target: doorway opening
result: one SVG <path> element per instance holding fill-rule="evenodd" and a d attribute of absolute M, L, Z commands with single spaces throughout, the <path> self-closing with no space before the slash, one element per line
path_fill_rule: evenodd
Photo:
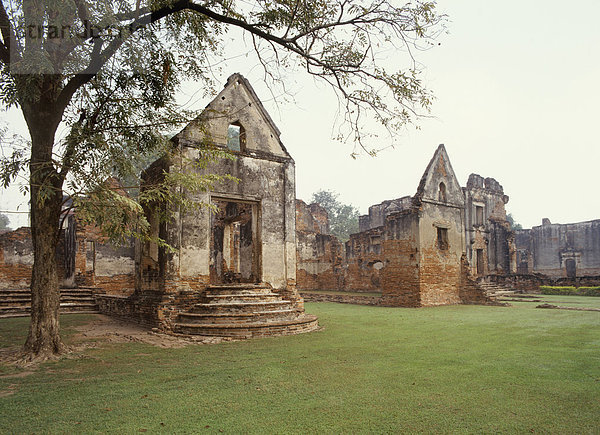
<path fill-rule="evenodd" d="M 210 278 L 211 284 L 238 283 L 256 283 L 260 281 L 260 275 L 259 271 L 260 257 L 258 230 L 258 203 L 213 198 L 212 202 L 218 209 L 211 216 L 211 239 Z"/>
<path fill-rule="evenodd" d="M 566 269 L 566 273 L 568 278 L 575 278 L 576 276 L 576 263 L 574 259 L 567 259 L 565 263 Z"/>
<path fill-rule="evenodd" d="M 476 271 L 477 275 L 483 275 L 484 273 L 484 260 L 483 249 L 477 249 L 476 252 Z"/>

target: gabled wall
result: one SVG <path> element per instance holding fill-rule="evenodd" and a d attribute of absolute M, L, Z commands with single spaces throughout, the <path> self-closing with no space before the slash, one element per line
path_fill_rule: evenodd
<path fill-rule="evenodd" d="M 144 175 L 149 184 L 160 179 L 163 173 L 193 172 L 199 175 L 215 175 L 233 177 L 215 185 L 210 191 L 189 195 L 190 200 L 219 207 L 217 214 L 206 206 L 185 211 L 169 210 L 170 219 L 160 224 L 157 217 L 163 204 L 155 204 L 146 211 L 154 232 L 175 249 L 170 252 L 151 243 L 140 245 L 137 263 L 137 298 L 154 307 L 154 322 L 168 326 L 176 313 L 187 308 L 193 298 L 204 292 L 208 285 L 232 282 L 248 282 L 265 283 L 271 286 L 287 299 L 293 301 L 298 309 L 302 309 L 302 301 L 296 290 L 295 168 L 293 160 L 280 142 L 279 131 L 264 109 L 247 80 L 237 73 L 229 78 L 223 90 L 207 107 L 198 119 L 192 122 L 172 139 L 177 150 L 170 159 L 164 158 L 154 163 Z M 240 127 L 243 134 L 239 151 L 232 151 L 233 159 L 222 158 L 203 167 L 193 164 L 200 159 L 202 150 L 208 146 L 227 149 L 228 128 L 232 125 Z"/>
<path fill-rule="evenodd" d="M 421 180 L 415 199 L 415 204 L 419 206 L 419 250 L 420 260 L 419 264 L 420 272 L 419 281 L 421 305 L 426 306 L 460 303 L 461 269 L 461 258 L 465 249 L 464 240 L 464 199 L 461 187 L 455 175 L 444 146 L 440 145 L 436 151 Z M 440 231 L 445 232 L 444 246 L 440 246 Z"/>

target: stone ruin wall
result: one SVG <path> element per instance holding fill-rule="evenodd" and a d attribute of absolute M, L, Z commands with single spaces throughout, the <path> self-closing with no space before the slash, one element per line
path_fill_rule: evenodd
<path fill-rule="evenodd" d="M 382 271 L 382 287 L 386 289 L 382 297 L 381 305 L 413 307 L 421 306 L 421 299 L 418 291 L 420 284 L 419 224 L 418 215 L 411 210 L 407 210 L 386 216 L 386 237 L 383 247 L 387 257 L 386 266 Z"/>
<path fill-rule="evenodd" d="M 316 203 L 308 205 L 301 200 L 296 200 L 297 280 L 297 289 L 302 290 L 380 291 L 380 281 L 379 272 L 383 264 L 381 256 L 381 245 L 382 233 L 381 228 L 351 235 L 350 240 L 343 245 L 337 238 L 329 233 L 329 224 L 326 210 Z"/>
<path fill-rule="evenodd" d="M 555 280 L 561 279 L 565 282 L 574 282 L 588 276 L 587 282 L 600 283 L 600 220 L 595 220 L 570 224 L 552 224 L 548 219 L 544 219 L 542 226 L 536 226 L 530 229 L 516 231 L 517 269 L 518 274 L 540 274 Z M 574 266 L 574 276 L 569 274 L 567 264 L 570 260 Z"/>
<path fill-rule="evenodd" d="M 17 288 L 26 288 L 30 285 L 33 262 L 33 247 L 31 239 L 30 227 L 22 227 L 16 230 L 4 232 L 0 236 L 0 288 L 4 289 Z"/>
<path fill-rule="evenodd" d="M 76 227 L 76 234 L 73 244 L 65 242 L 66 229 L 62 232 L 57 251 L 57 262 L 60 287 L 98 287 L 101 291 L 111 294 L 132 294 L 134 287 L 134 246 L 118 247 L 111 244 L 102 236 L 97 228 L 70 223 Z M 33 249 L 30 228 L 22 227 L 16 230 L 0 233 L 0 288 L 6 289 L 15 288 L 28 288 L 30 284 L 33 265 Z M 73 270 L 69 271 L 69 258 L 73 261 Z"/>
<path fill-rule="evenodd" d="M 471 174 L 468 179 L 467 186 L 463 188 L 465 199 L 465 221 L 466 251 L 472 275 L 483 276 L 494 274 L 507 274 L 516 272 L 516 251 L 514 241 L 514 234 L 506 217 L 505 205 L 510 198 L 504 194 L 503 188 L 494 178 L 485 178 L 477 174 Z M 477 252 L 479 249 L 483 254 L 479 264 Z"/>

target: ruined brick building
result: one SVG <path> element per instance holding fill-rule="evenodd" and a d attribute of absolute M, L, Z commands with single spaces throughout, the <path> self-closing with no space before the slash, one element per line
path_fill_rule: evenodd
<path fill-rule="evenodd" d="M 295 171 L 293 160 L 281 142 L 280 133 L 247 80 L 237 73 L 228 78 L 224 88 L 197 118 L 172 139 L 174 153 L 157 160 L 144 172 L 142 187 L 155 182 L 169 173 L 188 171 L 201 175 L 214 174 L 232 177 L 189 199 L 213 206 L 185 210 L 170 208 L 163 202 L 156 203 L 145 211 L 154 236 L 159 236 L 173 248 L 168 250 L 152 242 L 140 243 L 108 256 L 104 245 L 88 231 L 84 233 L 69 226 L 65 231 L 66 255 L 60 261 L 70 268 L 63 275 L 64 281 L 97 284 L 107 291 L 95 297 L 101 311 L 173 332 L 236 337 L 248 337 L 306 332 L 318 328 L 317 317 L 304 313 L 303 301 L 296 290 Z M 24 285 L 30 266 L 31 249 L 20 245 L 9 236 L 1 240 L 0 281 L 10 281 L 11 270 L 18 270 L 18 285 Z M 205 162 L 202 154 L 207 147 L 228 149 L 236 158 Z M 128 290 L 116 292 L 112 283 L 103 280 L 105 269 L 110 269 L 114 280 Z M 3 255 L 18 247 L 20 255 Z M 16 266 L 19 261 L 27 263 L 20 268 Z M 169 216 L 167 220 L 160 219 L 158 215 Z"/>
<path fill-rule="evenodd" d="M 281 142 L 280 133 L 246 79 L 235 73 L 202 114 L 173 138 L 174 157 L 159 159 L 144 172 L 144 183 L 152 183 L 169 173 L 181 171 L 232 176 L 239 181 L 229 180 L 190 198 L 214 206 L 215 212 L 206 207 L 190 210 L 169 209 L 159 202 L 146 210 L 153 232 L 175 249 L 170 252 L 150 242 L 118 248 L 109 244 L 96 227 L 79 225 L 74 216 L 68 216 L 58 252 L 62 287 L 93 287 L 101 311 L 175 332 L 244 337 L 310 331 L 317 327 L 316 317 L 304 314 L 303 301 L 297 290 L 380 291 L 382 305 L 415 306 L 489 302 L 475 281 L 535 275 L 538 284 L 546 278 L 600 278 L 600 220 L 564 225 L 545 223 L 540 227 L 512 232 L 504 211 L 508 199 L 498 181 L 471 173 L 465 187 L 458 182 L 443 144 L 439 146 L 421 178 L 415 194 L 375 204 L 359 220 L 359 230 L 345 244 L 329 233 L 327 212 L 317 204 L 308 205 L 295 198 L 295 163 Z M 28 287 L 34 258 L 28 227 L 0 235 L 0 290 Z M 198 166 L 202 151 L 206 145 L 230 150 L 236 157 Z M 163 223 L 158 215 L 167 210 L 172 218 Z"/>
<path fill-rule="evenodd" d="M 472 273 L 467 256 L 489 255 L 486 248 L 479 249 L 476 241 L 496 231 L 490 219 L 498 210 L 489 210 L 489 206 L 497 207 L 497 200 L 499 196 L 502 211 L 507 200 L 501 192 L 493 192 L 484 185 L 462 189 L 454 173 L 444 146 L 440 144 L 425 171 L 414 196 L 385 201 L 369 208 L 369 214 L 359 218 L 359 233 L 351 235 L 343 250 L 339 243 L 316 233 L 310 239 L 305 235 L 299 237 L 298 288 L 334 288 L 340 290 L 373 290 L 382 292 L 382 304 L 398 306 L 423 306 L 462 303 L 484 303 L 486 299 L 482 292 L 473 284 Z M 494 268 L 509 270 L 507 262 L 501 262 L 494 257 Z M 468 208 L 472 208 L 474 214 L 479 212 L 482 203 L 481 223 L 474 221 Z M 311 257 L 309 246 L 312 240 L 317 242 Z M 504 251 L 508 252 L 510 241 L 504 238 Z M 484 216 L 489 223 L 487 227 L 483 223 Z M 487 269 L 475 270 L 483 274 Z M 299 210 L 304 211 L 305 207 L 300 206 Z"/>

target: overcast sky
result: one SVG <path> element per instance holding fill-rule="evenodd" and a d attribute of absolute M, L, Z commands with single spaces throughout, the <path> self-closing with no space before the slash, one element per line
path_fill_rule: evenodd
<path fill-rule="evenodd" d="M 600 164 L 600 136 L 598 132 L 600 95 L 600 1 L 582 0 L 570 3 L 552 0 L 485 2 L 478 0 L 440 1 L 440 9 L 449 15 L 448 34 L 439 37 L 440 46 L 416 55 L 424 70 L 425 85 L 437 96 L 432 111 L 433 118 L 419 121 L 420 130 L 410 129 L 403 134 L 395 148 L 381 152 L 378 157 L 351 159 L 352 145 L 338 143 L 332 139 L 332 127 L 337 109 L 337 101 L 328 89 L 297 73 L 289 83 L 294 102 L 275 101 L 262 80 L 262 70 L 247 59 L 232 64 L 222 75 L 223 84 L 230 73 L 239 72 L 248 78 L 282 133 L 281 139 L 296 162 L 297 197 L 308 201 L 312 193 L 322 188 L 337 191 L 342 201 L 356 206 L 365 214 L 370 205 L 386 200 L 414 194 L 421 176 L 438 145 L 444 143 L 459 181 L 464 186 L 471 172 L 497 179 L 510 199 L 506 209 L 525 227 L 539 225 L 543 216 L 555 223 L 568 223 L 600 218 L 600 201 L 597 178 Z M 25 211 L 27 202 L 15 188 L 0 193 L 0 209 Z M 9 122 L 13 130 L 27 134 L 18 112 L 4 113 L 0 116 Z M 191 84 L 183 90 L 182 102 L 198 94 Z M 24 215 L 10 215 L 13 227 L 27 224 Z M 194 98 L 196 108 L 201 109 L 209 101 Z M 405 61 L 403 53 L 398 53 L 398 65 Z"/>

